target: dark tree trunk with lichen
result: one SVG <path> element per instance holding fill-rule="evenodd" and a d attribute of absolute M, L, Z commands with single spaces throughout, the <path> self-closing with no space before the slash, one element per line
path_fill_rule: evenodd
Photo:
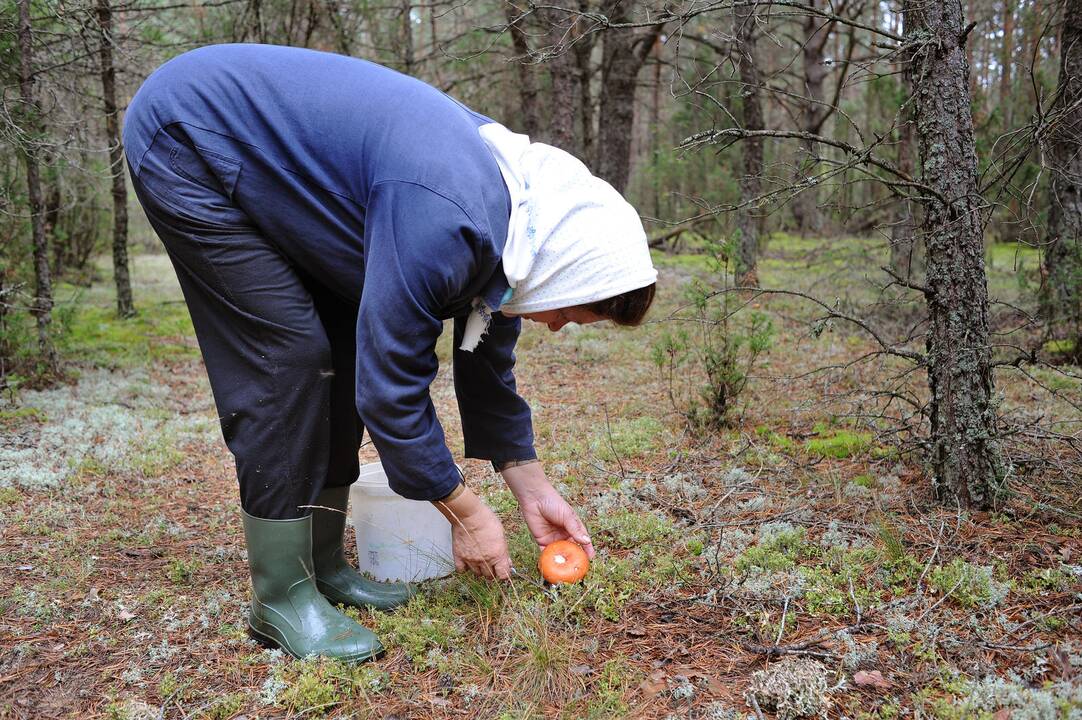
<path fill-rule="evenodd" d="M 1067 355 L 1077 360 L 1082 358 L 1082 0 L 1066 0 L 1062 33 L 1059 84 L 1051 112 L 1055 120 L 1051 123 L 1047 146 L 1049 170 L 1049 215 L 1047 249 L 1044 264 L 1047 283 L 1044 295 L 1045 312 L 1051 336 L 1061 340 Z"/>
<path fill-rule="evenodd" d="M 807 14 L 802 21 L 803 94 L 805 98 L 801 107 L 801 128 L 810 134 L 818 134 L 829 113 L 824 101 L 824 85 L 827 72 L 823 60 L 823 48 L 830 34 L 829 25 L 816 15 Z M 801 234 L 816 233 L 821 229 L 821 217 L 818 205 L 818 187 L 813 184 L 800 192 L 793 200 L 792 209 Z M 819 149 L 818 144 L 807 139 L 800 141 L 804 155 L 801 176 L 810 179 L 815 175 L 818 164 L 816 160 Z M 816 7 L 816 0 L 807 0 L 808 7 Z"/>
<path fill-rule="evenodd" d="M 659 25 L 638 32 L 627 29 L 608 29 L 603 39 L 601 90 L 599 101 L 599 129 L 597 143 L 597 173 L 619 191 L 623 193 L 629 180 L 636 86 L 639 73 L 663 27 Z M 631 21 L 630 3 L 618 0 L 608 7 L 609 22 L 622 23 Z"/>
<path fill-rule="evenodd" d="M 107 137 L 109 148 L 113 206 L 113 239 L 112 248 L 115 283 L 117 291 L 117 312 L 120 317 L 128 318 L 135 316 L 128 262 L 128 237 L 127 194 L 123 150 L 121 143 L 118 110 L 116 98 L 116 76 L 112 50 L 112 11 L 109 0 L 98 0 L 97 9 L 100 40 L 99 54 Z"/>
<path fill-rule="evenodd" d="M 907 41 L 913 47 L 910 66 L 913 111 L 922 182 L 928 188 L 920 231 L 924 238 L 927 264 L 926 281 L 930 324 L 927 339 L 931 434 L 929 459 L 937 496 L 945 503 L 981 509 L 992 506 L 1004 474 L 996 433 L 982 222 L 965 47 L 966 31 L 960 0 L 903 0 Z"/>
<path fill-rule="evenodd" d="M 758 286 L 756 267 L 759 248 L 758 219 L 756 209 L 750 203 L 761 194 L 761 180 L 763 172 L 763 140 L 759 137 L 752 137 L 744 140 L 742 145 L 743 173 L 740 180 L 741 200 L 742 205 L 737 214 L 736 224 L 739 231 L 739 237 L 735 251 L 735 273 L 738 284 L 745 286 Z M 742 121 L 744 129 L 755 131 L 764 129 L 764 123 L 761 96 L 762 82 L 756 57 L 757 29 L 753 6 L 738 6 L 734 9 L 735 21 L 734 36 L 736 40 L 735 48 L 739 61 L 742 103 Z"/>
<path fill-rule="evenodd" d="M 17 39 L 22 130 L 24 138 L 20 148 L 25 164 L 29 206 L 35 280 L 35 295 L 31 311 L 36 320 L 40 356 L 50 370 L 58 368 L 58 360 L 50 334 L 53 300 L 45 221 L 45 205 L 41 182 L 38 144 L 41 140 L 41 110 L 36 98 L 30 6 L 30 0 L 19 0 Z"/>

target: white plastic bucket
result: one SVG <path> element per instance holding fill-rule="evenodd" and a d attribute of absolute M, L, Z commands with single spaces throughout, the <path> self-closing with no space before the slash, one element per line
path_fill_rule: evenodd
<path fill-rule="evenodd" d="M 431 503 L 403 498 L 390 489 L 381 462 L 361 466 L 358 479 L 351 487 L 350 496 L 353 522 L 355 527 L 359 569 L 382 581 L 418 581 L 447 575 L 454 571 L 450 524 Z"/>

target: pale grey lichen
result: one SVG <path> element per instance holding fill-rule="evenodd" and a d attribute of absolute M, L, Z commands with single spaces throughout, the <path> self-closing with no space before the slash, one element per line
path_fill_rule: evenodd
<path fill-rule="evenodd" d="M 695 687 L 691 683 L 686 677 L 680 676 L 677 679 L 677 684 L 671 689 L 670 693 L 673 699 L 678 702 L 683 701 L 690 701 L 695 697 L 696 693 Z"/>
<path fill-rule="evenodd" d="M 700 479 L 692 475 L 683 473 L 676 473 L 662 478 L 661 485 L 667 492 L 687 501 L 696 501 L 707 497 L 709 493 L 703 485 Z"/>
<path fill-rule="evenodd" d="M 1065 681 L 1047 685 L 1042 688 L 1029 688 L 998 677 L 990 676 L 968 686 L 965 698 L 955 706 L 975 715 L 980 711 L 991 712 L 1009 708 L 1011 720 L 1082 720 L 1082 685 Z"/>
<path fill-rule="evenodd" d="M 0 445 L 0 486 L 16 485 L 29 490 L 45 490 L 59 486 L 89 465 L 108 470 L 131 470 L 148 461 L 148 452 L 162 452 L 166 446 L 191 442 L 215 442 L 218 437 L 217 425 L 210 416 L 193 413 L 180 414 L 161 410 L 173 390 L 169 385 L 152 381 L 145 370 L 114 372 L 97 368 L 85 372 L 76 385 L 61 385 L 41 391 L 27 390 L 19 398 L 22 407 L 35 408 L 41 420 L 21 429 L 11 440 Z M 209 398 L 205 409 L 210 409 Z"/>
<path fill-rule="evenodd" d="M 866 642 L 861 642 L 855 639 L 849 631 L 843 630 L 837 633 L 837 639 L 841 642 L 845 652 L 842 657 L 843 667 L 850 672 L 861 669 L 873 669 L 878 665 L 879 657 L 879 646 L 877 641 L 873 640 Z"/>
<path fill-rule="evenodd" d="M 260 692 L 260 702 L 265 705 L 275 705 L 278 701 L 281 694 L 290 686 L 281 678 L 277 669 L 274 669 L 262 685 Z"/>
<path fill-rule="evenodd" d="M 843 529 L 835 518 L 829 521 L 827 530 L 821 535 L 819 542 L 820 546 L 828 549 L 833 548 L 837 548 L 845 550 L 867 546 L 868 542 L 865 538 L 855 535 Z"/>
<path fill-rule="evenodd" d="M 824 716 L 831 703 L 829 696 L 830 687 L 827 668 L 821 663 L 811 658 L 791 657 L 782 660 L 768 668 L 754 673 L 745 695 L 750 703 L 753 698 L 762 709 L 774 712 L 779 720 L 794 720 L 807 717 Z"/>

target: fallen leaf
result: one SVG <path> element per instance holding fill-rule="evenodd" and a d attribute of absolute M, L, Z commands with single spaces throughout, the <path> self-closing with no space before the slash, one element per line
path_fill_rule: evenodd
<path fill-rule="evenodd" d="M 717 695 L 723 695 L 726 690 L 726 686 L 722 684 L 719 680 L 711 676 L 699 673 L 698 672 L 695 676 L 703 682 L 710 693 Z"/>
<path fill-rule="evenodd" d="M 639 687 L 645 695 L 652 697 L 658 693 L 666 689 L 665 674 L 663 671 L 659 670 L 652 673 L 641 683 Z"/>
<path fill-rule="evenodd" d="M 856 685 L 872 687 L 879 689 L 886 689 L 891 687 L 891 683 L 883 677 L 880 671 L 876 670 L 872 671 L 857 671 L 854 675 L 853 680 Z"/>

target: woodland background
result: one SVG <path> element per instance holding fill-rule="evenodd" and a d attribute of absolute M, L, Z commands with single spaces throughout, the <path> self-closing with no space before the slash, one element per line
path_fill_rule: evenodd
<path fill-rule="evenodd" d="M 1082 444 L 1082 0 L 724 0 L 659 4 L 603 0 L 552 3 L 301 0 L 128 3 L 10 0 L 0 8 L 0 184 L 0 532 L 12 566 L 1 586 L 0 714 L 150 716 L 343 713 L 499 717 L 726 717 L 828 713 L 857 717 L 1076 717 L 1082 708 L 1078 687 Z M 658 307 L 640 337 L 579 327 L 550 340 L 526 332 L 518 364 L 552 471 L 609 543 L 585 602 L 505 594 L 460 580 L 400 615 L 373 619 L 397 653 L 383 670 L 356 672 L 254 654 L 206 604 L 240 612 L 244 583 L 216 579 L 200 599 L 193 585 L 225 576 L 214 563 L 232 561 L 230 522 L 191 514 L 196 478 L 226 507 L 233 501 L 228 456 L 217 437 L 191 328 L 167 262 L 129 190 L 119 132 L 128 99 L 154 67 L 188 49 L 220 41 L 289 44 L 363 57 L 419 77 L 517 131 L 565 148 L 626 194 L 644 218 L 662 277 Z M 803 678 L 806 696 L 773 696 L 778 666 Z M 173 634 L 148 655 L 115 647 L 121 636 L 156 644 L 164 626 Z M 471 638 L 479 631 L 473 665 L 441 656 Z M 549 370 L 569 373 L 560 397 L 540 382 Z M 502 514 L 508 501 L 487 475 L 479 480 Z M 436 618 L 437 632 L 409 635 L 419 618 Z M 193 622 L 208 631 L 175 649 Z M 154 582 L 164 576 L 175 592 L 162 597 Z M 677 658 L 659 640 L 679 637 Z M 583 647 L 579 631 L 602 639 Z M 56 623 L 79 628 L 59 638 Z"/>

